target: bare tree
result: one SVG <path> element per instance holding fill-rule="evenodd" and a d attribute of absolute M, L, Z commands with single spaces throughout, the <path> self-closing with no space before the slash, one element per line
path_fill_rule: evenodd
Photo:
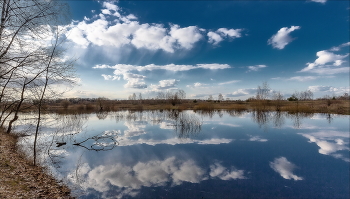
<path fill-rule="evenodd" d="M 38 119 L 40 121 L 40 114 L 43 106 L 44 98 L 58 94 L 57 89 L 52 85 L 71 83 L 74 81 L 73 68 L 72 62 L 63 60 L 62 43 L 59 39 L 61 32 L 58 27 L 68 21 L 65 15 L 68 8 L 66 4 L 58 1 L 34 0 L 19 1 L 17 0 L 2 0 L 0 3 L 1 14 L 0 29 L 0 63 L 1 67 L 0 74 L 0 82 L 1 94 L 0 98 L 1 104 L 1 117 L 0 115 L 1 126 L 4 126 L 5 121 L 8 120 L 7 131 L 9 134 L 13 124 L 18 118 L 19 113 L 23 107 L 24 103 L 37 106 L 39 114 Z"/>
<path fill-rule="evenodd" d="M 69 60 L 69 61 L 62 62 L 61 59 L 63 55 L 62 51 L 59 48 L 63 41 L 60 40 L 60 32 L 59 28 L 56 28 L 56 36 L 52 44 L 52 47 L 47 50 L 52 52 L 47 54 L 41 65 L 43 65 L 45 70 L 43 74 L 41 79 L 35 83 L 33 90 L 37 97 L 38 102 L 37 106 L 38 114 L 37 122 L 35 131 L 34 148 L 34 165 L 36 165 L 36 145 L 40 126 L 42 110 L 45 97 L 47 99 L 51 97 L 56 97 L 57 95 L 56 89 L 51 89 L 56 83 L 60 84 L 65 83 L 73 84 L 74 82 L 73 77 L 74 79 L 74 74 L 73 61 Z"/>
<path fill-rule="evenodd" d="M 177 104 L 181 103 L 181 102 L 184 98 L 185 100 L 186 94 L 183 90 L 179 90 L 175 92 L 169 91 L 165 93 L 165 97 L 174 107 Z"/>
<path fill-rule="evenodd" d="M 269 84 L 267 82 L 263 82 L 263 85 L 262 86 L 258 86 L 257 90 L 256 99 L 259 100 L 267 100 L 269 98 L 270 90 Z"/>
<path fill-rule="evenodd" d="M 142 104 L 142 99 L 143 101 L 142 95 L 143 94 L 139 93 L 139 103 Z"/>
<path fill-rule="evenodd" d="M 1 104 L 1 125 L 4 126 L 4 121 L 11 117 L 8 124 L 8 128 L 7 132 L 11 131 L 12 124 L 18 119 L 18 113 L 21 109 L 24 102 L 30 102 L 36 92 L 33 92 L 37 87 L 40 80 L 47 71 L 44 63 L 50 55 L 51 50 L 47 46 L 52 46 L 47 39 L 53 37 L 52 26 L 56 24 L 62 25 L 65 17 L 62 17 L 67 9 L 66 5 L 61 2 L 56 1 L 34 0 L 19 1 L 17 0 L 1 0 L 0 5 L 1 18 L 0 25 L 0 82 L 1 94 L 0 98 Z"/>
<path fill-rule="evenodd" d="M 218 101 L 223 101 L 224 99 L 223 95 L 220 93 L 219 93 L 218 97 Z"/>
<path fill-rule="evenodd" d="M 299 100 L 305 101 L 306 100 L 312 100 L 313 98 L 313 92 L 311 90 L 307 90 L 305 91 L 299 92 Z"/>
<path fill-rule="evenodd" d="M 275 108 L 276 106 L 276 111 L 280 111 L 281 109 L 282 104 L 284 97 L 283 99 L 283 94 L 279 91 L 275 92 L 274 92 L 272 96 L 273 101 L 274 99 Z"/>

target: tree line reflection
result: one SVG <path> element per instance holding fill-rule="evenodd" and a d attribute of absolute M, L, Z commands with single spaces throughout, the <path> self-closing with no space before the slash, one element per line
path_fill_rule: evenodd
<path fill-rule="evenodd" d="M 158 125 L 165 129 L 172 129 L 178 139 L 191 139 L 198 135 L 202 130 L 203 118 L 210 118 L 217 117 L 221 118 L 226 114 L 235 117 L 243 117 L 250 116 L 253 121 L 258 124 L 259 128 L 268 129 L 270 126 L 274 128 L 283 128 L 286 119 L 292 119 L 294 128 L 301 128 L 304 119 L 313 117 L 315 113 L 294 113 L 265 111 L 257 110 L 250 112 L 242 110 L 200 110 L 194 111 L 164 110 L 152 110 L 150 111 L 125 111 L 113 112 L 99 111 L 94 114 L 99 120 L 113 119 L 116 123 L 121 122 L 138 122 L 142 121 L 154 125 Z M 53 162 L 65 155 L 59 152 L 73 147 L 79 147 L 86 150 L 100 151 L 111 150 L 119 145 L 118 136 L 121 132 L 119 130 L 100 132 L 92 134 L 86 130 L 87 122 L 93 114 L 51 114 L 42 118 L 42 124 L 40 128 L 41 134 L 36 146 L 36 152 L 33 146 L 29 155 L 28 149 L 23 149 L 28 156 L 33 159 L 44 159 L 45 153 Z M 26 148 L 33 143 L 33 138 L 30 133 L 34 127 L 31 124 L 31 115 L 27 114 L 23 118 L 18 126 L 24 136 L 21 142 L 25 142 Z M 326 119 L 330 124 L 333 119 L 332 114 L 327 114 Z"/>

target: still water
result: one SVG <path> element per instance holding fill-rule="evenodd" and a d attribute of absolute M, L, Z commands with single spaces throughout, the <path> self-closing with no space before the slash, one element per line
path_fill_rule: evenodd
<path fill-rule="evenodd" d="M 292 114 L 273 112 L 196 112 L 190 111 L 177 112 L 153 111 L 133 112 L 125 111 L 123 112 L 103 112 L 95 114 L 59 115 L 53 114 L 45 116 L 38 144 L 40 160 L 58 180 L 62 181 L 70 186 L 74 195 L 80 198 L 349 198 L 349 116 L 313 114 Z M 21 148 L 31 158 L 32 150 L 33 136 L 25 136 L 20 143 Z M 30 114 L 17 127 L 18 131 L 30 131 Z"/>

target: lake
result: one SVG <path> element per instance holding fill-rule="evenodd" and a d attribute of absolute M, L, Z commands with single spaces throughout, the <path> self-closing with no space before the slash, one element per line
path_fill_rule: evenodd
<path fill-rule="evenodd" d="M 59 180 L 69 185 L 74 196 L 81 198 L 349 198 L 349 116 L 326 114 L 309 114 L 301 113 L 289 114 L 281 112 L 193 111 L 148 111 L 138 112 L 122 111 L 120 112 L 101 112 L 94 114 L 81 114 L 69 115 L 47 114 L 44 118 L 38 143 L 38 160 Z M 29 135 L 21 138 L 19 146 L 32 159 L 34 136 Z M 26 114 L 16 127 L 17 131 L 24 133 L 31 131 L 32 115 Z"/>

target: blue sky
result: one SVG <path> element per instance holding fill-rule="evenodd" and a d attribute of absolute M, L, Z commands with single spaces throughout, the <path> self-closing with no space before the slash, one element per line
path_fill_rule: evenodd
<path fill-rule="evenodd" d="M 66 34 L 69 55 L 78 58 L 76 65 L 81 84 L 67 93 L 66 97 L 107 97 L 111 99 L 127 99 L 131 93 L 141 93 L 144 98 L 153 98 L 157 92 L 181 89 L 185 91 L 188 98 L 197 98 L 206 99 L 211 94 L 215 99 L 220 92 L 225 98 L 236 99 L 245 99 L 255 95 L 257 86 L 267 81 L 273 91 L 281 91 L 286 98 L 296 91 L 313 90 L 315 98 L 327 95 L 340 95 L 349 91 L 349 1 L 305 0 L 297 1 L 125 1 L 66 1 L 71 5 L 72 21 Z"/>

